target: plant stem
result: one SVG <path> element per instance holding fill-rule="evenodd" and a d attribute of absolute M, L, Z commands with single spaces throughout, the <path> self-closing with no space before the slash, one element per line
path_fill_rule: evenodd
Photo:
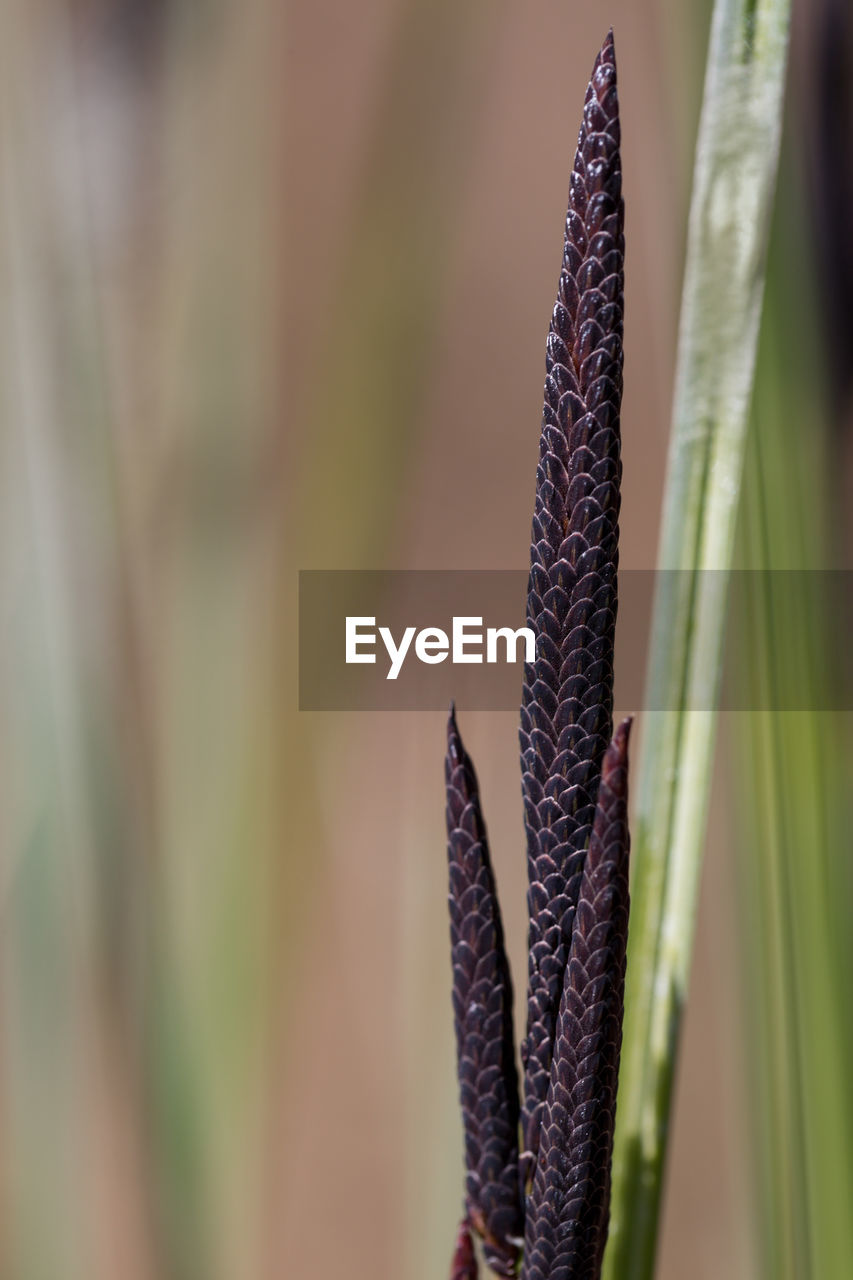
<path fill-rule="evenodd" d="M 626 1017 L 614 1159 L 611 1240 L 605 1255 L 604 1280 L 645 1280 L 652 1275 L 677 1038 L 687 985 L 713 753 L 726 601 L 762 296 L 769 221 L 777 167 L 790 9 L 790 0 L 715 0 L 690 216 L 668 476 L 658 563 L 660 571 L 654 613 L 634 829 L 636 834 L 626 998 Z"/>

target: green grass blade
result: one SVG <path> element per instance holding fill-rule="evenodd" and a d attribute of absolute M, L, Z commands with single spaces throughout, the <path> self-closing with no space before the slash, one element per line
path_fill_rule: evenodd
<path fill-rule="evenodd" d="M 761 1276 L 780 1278 L 837 1276 L 853 1274 L 853 1184 L 850 1038 L 853 1016 L 845 988 L 849 963 L 842 916 L 846 913 L 849 815 L 844 715 L 825 709 L 835 704 L 830 646 L 834 622 L 824 590 L 826 576 L 759 573 L 746 596 L 744 614 L 734 614 L 736 652 L 746 654 L 751 685 L 762 693 L 762 707 L 733 722 L 738 799 L 736 867 L 741 908 L 746 1042 L 751 1070 L 750 1112 L 757 1156 Z M 784 221 L 774 239 L 739 543 L 750 569 L 812 571 L 828 564 L 833 485 L 827 459 L 827 427 L 821 407 L 822 376 L 811 335 L 817 331 L 801 229 Z M 796 710 L 785 709 L 789 692 L 810 695 L 810 704 Z M 793 341 L 797 343 L 798 361 L 789 359 Z"/>
<path fill-rule="evenodd" d="M 655 607 L 646 706 L 661 709 L 645 712 L 636 799 L 633 903 L 626 998 L 626 1017 L 615 1150 L 612 1228 L 604 1266 L 605 1280 L 643 1280 L 652 1275 L 677 1036 L 686 992 L 716 724 L 713 708 L 719 682 L 726 601 L 762 296 L 768 228 L 777 168 L 790 7 L 788 0 L 717 0 L 714 9 L 694 175 L 668 475 L 658 567 L 686 572 L 661 574 Z"/>

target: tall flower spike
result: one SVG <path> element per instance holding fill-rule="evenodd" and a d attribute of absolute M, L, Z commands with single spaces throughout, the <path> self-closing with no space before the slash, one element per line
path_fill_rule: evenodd
<path fill-rule="evenodd" d="M 610 32 L 596 60 L 587 93 L 571 179 L 559 289 L 547 340 L 545 396 L 533 522 L 527 617 L 537 639 L 536 660 L 524 670 L 520 738 L 528 859 L 530 928 L 527 1035 L 521 1050 L 524 1070 L 522 1181 L 529 1186 L 535 1164 L 541 1115 L 548 1086 L 556 1020 L 585 853 L 592 825 L 602 758 L 612 731 L 613 662 L 621 466 L 619 420 L 622 385 L 623 273 L 624 246 L 619 123 L 613 38 Z"/>
<path fill-rule="evenodd" d="M 605 754 L 593 830 L 582 879 L 560 1008 L 549 1086 L 542 1121 L 539 1152 L 527 1217 L 522 1280 L 599 1280 L 608 1223 L 611 1160 L 622 1021 L 629 900 L 628 896 L 627 751 L 630 720 L 622 722 Z"/>
<path fill-rule="evenodd" d="M 502 1276 L 515 1276 L 519 1247 L 524 1230 L 518 1179 L 518 1139 L 519 1105 L 512 1016 L 513 995 L 501 919 L 473 765 L 463 746 L 452 709 L 447 732 L 446 779 L 450 924 L 453 977 L 453 997 L 461 1107 L 465 1133 L 467 1218 L 483 1239 L 485 1256 L 490 1266 Z"/>

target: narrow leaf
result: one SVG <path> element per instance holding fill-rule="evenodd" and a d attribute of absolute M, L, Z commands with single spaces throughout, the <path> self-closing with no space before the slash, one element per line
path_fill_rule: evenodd
<path fill-rule="evenodd" d="M 634 905 L 627 989 L 622 1091 L 614 1157 L 612 1242 L 605 1259 L 606 1280 L 648 1280 L 652 1277 L 677 1040 L 686 993 L 711 773 L 728 583 L 763 289 L 768 229 L 777 165 L 791 0 L 715 0 L 692 194 L 671 441 L 646 701 L 640 756 L 636 819 Z"/>

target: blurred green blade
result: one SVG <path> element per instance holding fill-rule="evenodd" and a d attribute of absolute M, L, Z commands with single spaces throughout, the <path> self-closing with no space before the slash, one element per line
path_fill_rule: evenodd
<path fill-rule="evenodd" d="M 626 1017 L 614 1159 L 612 1228 L 604 1266 L 605 1280 L 644 1280 L 652 1275 L 677 1036 L 686 992 L 716 724 L 713 708 L 719 682 L 726 599 L 763 287 L 765 256 L 778 153 L 790 7 L 788 0 L 717 0 L 714 9 L 694 175 L 668 475 L 659 557 L 661 575 L 655 607 L 646 706 L 666 709 L 645 713 L 636 806 L 633 899 L 626 996 Z"/>
<path fill-rule="evenodd" d="M 767 316 L 756 384 L 754 423 L 745 484 L 741 545 L 755 585 L 735 619 L 734 645 L 744 656 L 751 686 L 761 697 L 761 707 L 733 721 L 738 763 L 737 867 L 745 985 L 744 1004 L 760 1214 L 761 1275 L 768 1277 L 833 1277 L 853 1274 L 853 1181 L 851 1097 L 853 1011 L 846 988 L 849 955 L 844 934 L 849 821 L 844 714 L 829 709 L 837 691 L 831 657 L 835 617 L 824 591 L 840 580 L 818 570 L 830 560 L 826 517 L 832 506 L 818 359 L 808 266 L 801 249 L 802 216 L 797 226 L 783 220 L 775 237 L 769 279 Z M 789 690 L 811 697 L 803 710 L 784 710 Z M 773 570 L 813 570 L 794 575 Z M 795 342 L 798 360 L 789 359 Z"/>

